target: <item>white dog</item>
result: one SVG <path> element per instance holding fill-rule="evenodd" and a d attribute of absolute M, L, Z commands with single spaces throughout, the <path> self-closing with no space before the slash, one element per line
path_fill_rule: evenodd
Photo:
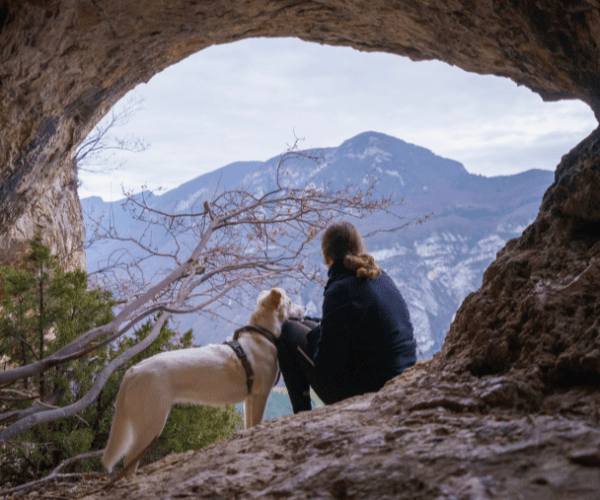
<path fill-rule="evenodd" d="M 112 423 L 108 443 L 102 458 L 103 465 L 110 472 L 117 461 L 125 454 L 124 466 L 135 472 L 140 455 L 161 433 L 173 404 L 182 403 L 221 405 L 244 402 L 245 429 L 261 423 L 268 397 L 277 376 L 277 350 L 274 344 L 259 332 L 249 329 L 237 339 L 246 355 L 255 377 L 253 383 L 248 384 L 247 373 L 240 359 L 229 345 L 213 345 L 161 353 L 145 360 L 127 370 L 117 396 L 115 413 Z M 282 322 L 291 317 L 303 317 L 304 308 L 292 303 L 282 288 L 274 288 L 268 292 L 264 290 L 259 296 L 256 308 L 250 319 L 250 324 L 269 331 L 276 338 L 280 337 Z"/>

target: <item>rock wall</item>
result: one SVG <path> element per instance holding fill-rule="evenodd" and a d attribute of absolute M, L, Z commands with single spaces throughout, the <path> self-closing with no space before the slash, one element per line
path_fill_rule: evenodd
<path fill-rule="evenodd" d="M 76 210 L 63 211 L 78 204 L 73 196 L 68 203 L 47 197 L 49 188 L 70 170 L 75 148 L 112 105 L 129 90 L 170 65 L 207 46 L 257 36 L 291 36 L 322 43 L 351 46 L 364 51 L 383 51 L 421 59 L 439 59 L 473 72 L 505 76 L 538 92 L 545 99 L 580 98 L 600 114 L 600 0 L 532 0 L 526 1 L 474 0 L 323 0 L 319 1 L 273 0 L 236 1 L 156 0 L 0 0 L 0 242 L 5 250 L 0 257 L 1 262 L 19 261 L 22 245 L 13 227 L 41 222 L 35 218 L 35 204 L 44 203 L 47 211 L 63 210 L 60 220 L 71 218 L 73 229 L 81 223 Z M 54 226 L 53 218 L 42 222 L 50 233 L 64 241 L 71 238 L 73 248 L 80 244 L 81 231 Z"/>
<path fill-rule="evenodd" d="M 496 260 L 485 272 L 481 289 L 469 295 L 458 311 L 442 350 L 443 366 L 454 371 L 468 371 L 477 376 L 509 373 L 531 379 L 536 378 L 550 390 L 556 386 L 596 385 L 600 384 L 600 127 L 563 158 L 556 171 L 555 182 L 545 193 L 537 220 L 517 239 L 511 240 L 498 254 Z"/>
<path fill-rule="evenodd" d="M 84 248 L 85 234 L 82 210 L 77 191 L 78 179 L 76 166 L 73 161 L 71 169 L 60 171 L 52 183 L 43 190 L 41 197 L 28 206 L 5 231 L 0 232 L 0 249 L 4 250 L 0 255 L 0 265 L 7 263 L 19 267 L 25 264 L 23 260 L 30 249 L 29 242 L 39 232 L 42 236 L 43 243 L 50 247 L 54 255 L 60 256 L 61 264 L 65 271 L 80 269 L 86 270 L 86 257 Z"/>

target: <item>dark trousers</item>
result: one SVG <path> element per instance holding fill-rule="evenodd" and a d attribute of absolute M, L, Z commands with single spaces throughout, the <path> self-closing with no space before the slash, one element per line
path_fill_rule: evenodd
<path fill-rule="evenodd" d="M 331 404 L 345 398 L 335 388 L 325 386 L 316 378 L 314 368 L 298 349 L 299 346 L 306 354 L 307 348 L 307 334 L 317 324 L 308 320 L 301 322 L 293 320 L 285 322 L 282 326 L 282 332 L 277 342 L 279 366 L 289 395 L 294 413 L 311 410 L 310 386 L 325 404 Z"/>

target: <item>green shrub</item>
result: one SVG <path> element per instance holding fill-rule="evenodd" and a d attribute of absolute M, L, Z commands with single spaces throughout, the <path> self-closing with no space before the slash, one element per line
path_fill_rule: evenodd
<path fill-rule="evenodd" d="M 113 318 L 111 294 L 105 291 L 87 289 L 87 274 L 82 271 L 64 272 L 38 235 L 32 242 L 25 269 L 4 266 L 0 267 L 0 357 L 4 370 L 15 364 L 21 366 L 46 357 L 94 327 L 109 323 Z M 2 451 L 0 484 L 4 486 L 20 484 L 45 475 L 67 458 L 104 448 L 108 438 L 116 395 L 126 370 L 142 360 L 160 352 L 192 347 L 192 331 L 180 335 L 165 324 L 155 342 L 111 375 L 96 401 L 78 415 L 40 425 L 25 431 L 8 443 Z M 91 387 L 97 374 L 112 360 L 147 336 L 154 321 L 149 321 L 131 334 L 82 358 L 54 368 L 37 377 L 21 381 L 0 393 L 0 413 L 28 408 L 33 399 L 54 397 L 56 406 L 64 407 L 80 399 Z M 223 408 L 195 406 L 174 408 L 153 457 L 157 458 L 169 453 L 197 449 L 230 435 L 243 425 L 233 406 Z M 99 458 L 68 466 L 71 472 L 102 470 Z"/>

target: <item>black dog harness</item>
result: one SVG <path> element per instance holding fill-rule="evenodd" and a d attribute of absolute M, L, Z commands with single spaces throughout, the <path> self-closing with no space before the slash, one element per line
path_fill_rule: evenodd
<path fill-rule="evenodd" d="M 255 376 L 246 354 L 238 340 L 241 333 L 248 332 L 256 332 L 262 335 L 275 345 L 276 345 L 276 338 L 272 332 L 260 326 L 251 324 L 234 331 L 233 341 L 225 341 L 224 344 L 230 346 L 240 360 L 245 371 L 247 379 L 248 394 L 251 394 L 253 384 Z M 279 379 L 279 373 L 275 383 L 276 384 Z"/>

